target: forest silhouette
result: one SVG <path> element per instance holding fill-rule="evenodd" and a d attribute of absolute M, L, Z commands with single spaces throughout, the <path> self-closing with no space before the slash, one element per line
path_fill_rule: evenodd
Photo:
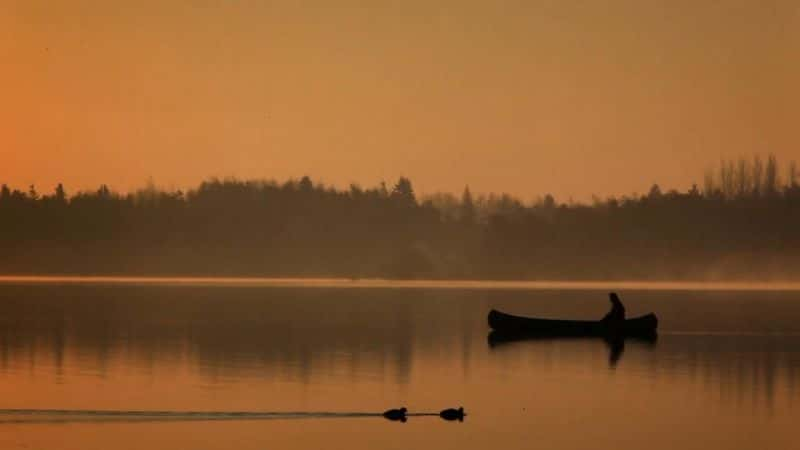
<path fill-rule="evenodd" d="M 51 194 L 41 195 L 33 185 L 26 190 L 0 187 L 0 274 L 288 276 L 305 277 L 568 280 L 726 280 L 800 280 L 800 188 L 796 165 L 793 161 L 782 176 L 776 157 L 759 158 L 724 161 L 706 174 L 702 188 L 664 192 L 654 184 L 647 194 L 595 199 L 592 204 L 560 203 L 549 194 L 528 205 L 508 194 L 474 196 L 466 187 L 461 197 L 443 193 L 417 198 L 410 179 L 402 177 L 392 186 L 336 188 L 313 182 L 309 177 L 283 182 L 209 179 L 188 192 L 158 190 L 153 184 L 124 196 L 103 185 L 97 190 L 69 195 L 60 183 Z"/>

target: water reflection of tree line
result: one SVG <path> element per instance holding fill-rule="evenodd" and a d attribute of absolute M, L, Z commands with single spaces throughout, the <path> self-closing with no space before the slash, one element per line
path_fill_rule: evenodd
<path fill-rule="evenodd" d="M 796 385 L 800 370 L 800 335 L 706 335 L 672 335 L 660 340 L 658 357 L 650 356 L 646 364 L 655 371 L 668 375 L 684 375 L 715 390 L 723 400 L 741 405 L 762 406 L 771 410 L 778 398 L 791 403 L 799 393 Z"/>
<path fill-rule="evenodd" d="M 90 363 L 99 374 L 106 374 L 115 359 L 136 359 L 144 368 L 163 362 L 187 360 L 196 365 L 195 369 L 208 376 L 246 376 L 250 374 L 307 381 L 316 375 L 328 375 L 331 369 L 346 367 L 352 377 L 385 376 L 388 370 L 397 382 L 404 383 L 409 379 L 414 350 L 437 356 L 460 339 L 450 331 L 468 329 L 452 322 L 462 316 L 438 319 L 440 301 L 433 299 L 410 305 L 407 296 L 381 291 L 377 302 L 370 301 L 371 290 L 348 291 L 316 289 L 249 289 L 109 287 L 74 286 L 64 290 L 56 286 L 5 286 L 0 290 L 5 312 L 0 324 L 0 367 L 7 368 L 22 361 L 33 365 L 47 361 L 59 372 L 63 372 L 67 353 L 81 358 L 81 364 Z"/>
<path fill-rule="evenodd" d="M 588 357 L 599 353 L 608 357 L 608 366 L 625 371 L 645 372 L 650 379 L 668 384 L 674 380 L 683 384 L 688 377 L 690 385 L 699 386 L 706 392 L 710 392 L 723 403 L 750 408 L 763 407 L 771 411 L 779 399 L 791 404 L 799 394 L 796 384 L 800 369 L 800 336 L 734 335 L 668 335 L 658 337 L 658 343 L 634 339 L 624 340 L 625 353 L 615 355 L 613 343 L 597 338 L 518 338 L 510 341 L 496 336 L 488 336 L 491 347 L 497 352 L 498 363 L 517 367 L 522 363 L 540 365 L 557 371 L 576 366 L 591 367 L 600 371 L 606 360 Z M 605 361 L 602 365 L 591 366 L 592 362 Z"/>
<path fill-rule="evenodd" d="M 4 250 L 0 273 L 91 273 L 442 278 L 562 279 L 645 278 L 683 279 L 707 276 L 749 278 L 771 275 L 796 278 L 800 260 L 798 253 L 786 250 L 800 247 L 800 189 L 794 164 L 783 178 L 776 159 L 759 160 L 723 161 L 718 171 L 708 173 L 702 190 L 695 186 L 685 191 L 663 191 L 655 184 L 646 194 L 596 200 L 593 205 L 563 204 L 547 194 L 529 205 L 509 195 L 473 196 L 466 188 L 460 199 L 446 193 L 417 198 L 409 178 L 400 178 L 395 185 L 337 190 L 312 181 L 307 177 L 282 183 L 263 181 L 210 180 L 188 192 L 158 190 L 153 186 L 122 196 L 105 186 L 69 197 L 60 184 L 51 195 L 42 195 L 32 186 L 26 191 L 0 187 L 0 245 Z"/>
<path fill-rule="evenodd" d="M 107 377 L 118 365 L 151 371 L 171 364 L 188 365 L 192 371 L 214 382 L 218 379 L 253 377 L 311 383 L 330 376 L 346 376 L 358 381 L 390 379 L 401 384 L 409 383 L 414 361 L 433 361 L 451 368 L 460 364 L 467 379 L 472 365 L 534 363 L 559 370 L 592 365 L 586 352 L 602 353 L 595 370 L 607 368 L 607 347 L 601 342 L 536 341 L 502 351 L 500 357 L 486 353 L 485 292 L 467 291 L 444 293 L 421 290 L 212 288 L 117 286 L 3 286 L 0 290 L 3 314 L 0 318 L 0 370 L 6 372 L 21 367 L 52 371 L 58 377 L 76 369 Z M 788 402 L 797 395 L 796 380 L 800 373 L 800 335 L 690 335 L 662 334 L 654 350 L 647 343 L 629 342 L 617 365 L 620 371 L 646 371 L 655 381 L 688 378 L 695 384 L 707 384 L 719 392 L 722 400 L 771 406 L 782 393 L 788 393 Z M 500 302 L 506 294 L 495 292 L 489 301 Z"/>

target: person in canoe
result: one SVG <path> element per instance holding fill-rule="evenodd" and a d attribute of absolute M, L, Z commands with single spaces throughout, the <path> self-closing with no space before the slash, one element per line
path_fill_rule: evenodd
<path fill-rule="evenodd" d="M 612 305 L 611 310 L 603 317 L 602 321 L 609 324 L 615 325 L 619 325 L 625 321 L 625 309 L 617 294 L 614 291 L 609 294 L 609 299 Z"/>

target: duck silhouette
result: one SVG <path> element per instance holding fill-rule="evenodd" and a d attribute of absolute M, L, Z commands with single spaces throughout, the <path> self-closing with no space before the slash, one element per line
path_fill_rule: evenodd
<path fill-rule="evenodd" d="M 463 407 L 459 407 L 458 409 L 450 408 L 442 410 L 439 414 L 440 417 L 445 420 L 452 421 L 458 420 L 459 421 L 463 421 L 465 413 Z"/>
<path fill-rule="evenodd" d="M 406 414 L 408 410 L 404 407 L 397 409 L 389 409 L 383 413 L 383 417 L 387 419 L 387 420 L 396 421 L 406 422 L 407 420 Z"/>

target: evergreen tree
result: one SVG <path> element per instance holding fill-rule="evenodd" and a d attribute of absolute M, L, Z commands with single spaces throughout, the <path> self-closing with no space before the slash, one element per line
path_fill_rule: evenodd
<path fill-rule="evenodd" d="M 468 186 L 465 186 L 462 196 L 460 207 L 460 219 L 463 223 L 467 224 L 471 224 L 475 223 L 476 219 L 476 210 L 473 198 Z"/>

